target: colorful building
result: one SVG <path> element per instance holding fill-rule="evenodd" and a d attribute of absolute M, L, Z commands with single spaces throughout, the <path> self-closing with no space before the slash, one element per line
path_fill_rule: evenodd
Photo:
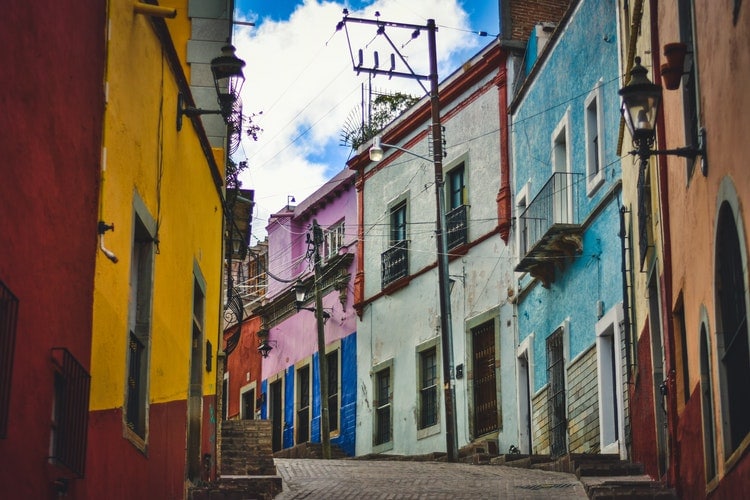
<path fill-rule="evenodd" d="M 76 499 L 91 470 L 91 460 L 86 458 L 88 405 L 90 377 L 91 337 L 97 231 L 104 90 L 102 84 L 105 62 L 105 2 L 69 5 L 62 9 L 57 1 L 30 2 L 5 2 L 0 23 L 0 64 L 5 68 L 0 79 L 2 113 L 0 117 L 0 153 L 3 159 L 0 168 L 0 344 L 0 453 L 4 460 L 0 472 L 0 498 L 52 498 L 63 492 Z"/>
<path fill-rule="evenodd" d="M 191 33 L 193 23 L 192 2 L 173 2 L 170 8 L 119 1 L 108 3 L 105 77 L 106 103 L 101 159 L 101 191 L 99 199 L 100 243 L 94 281 L 89 436 L 87 479 L 81 498 L 183 498 L 188 485 L 211 478 L 216 444 L 216 355 L 222 329 L 225 195 L 224 188 L 224 149 L 212 148 L 200 114 L 181 111 L 194 105 L 190 81 L 207 68 L 211 57 L 218 56 L 231 24 L 231 2 L 226 2 L 216 24 L 224 26 L 223 37 L 202 46 L 206 63 L 200 69 Z"/>
<path fill-rule="evenodd" d="M 650 473 L 665 480 L 683 498 L 742 498 L 750 480 L 750 406 L 745 385 L 750 375 L 750 354 L 747 315 L 749 304 L 747 265 L 748 239 L 745 220 L 750 216 L 744 201 L 750 191 L 742 166 L 749 99 L 743 83 L 750 77 L 750 56 L 737 48 L 749 44 L 750 12 L 739 1 L 720 9 L 706 0 L 671 2 L 619 2 L 622 31 L 630 37 L 621 54 L 624 68 L 630 73 L 638 56 L 650 81 L 661 86 L 661 106 L 656 106 L 653 149 L 672 154 L 651 154 L 633 163 L 645 180 L 631 186 L 629 195 L 637 227 L 635 242 L 641 243 L 641 266 L 649 273 L 645 288 L 636 291 L 637 374 L 633 381 L 633 416 L 641 415 L 645 425 L 633 428 L 633 458 L 652 464 Z"/>
<path fill-rule="evenodd" d="M 354 455 L 357 397 L 357 329 L 353 295 L 353 278 L 356 262 L 356 248 L 357 207 L 354 186 L 354 173 L 346 168 L 297 206 L 288 206 L 271 216 L 267 227 L 268 239 L 268 285 L 265 303 L 254 312 L 263 319 L 257 340 L 271 348 L 262 364 L 262 381 L 259 394 L 261 417 L 272 421 L 273 450 L 277 451 L 312 442 L 322 443 L 321 400 L 320 344 L 324 344 L 327 379 L 327 394 L 330 444 L 337 446 L 348 455 Z M 307 295 L 298 304 L 294 289 L 298 283 Z M 320 338 L 318 317 L 322 325 L 324 338 Z"/>
<path fill-rule="evenodd" d="M 514 194 L 516 205 L 517 291 L 518 345 L 516 349 L 518 372 L 520 447 L 523 452 L 560 456 L 570 453 L 614 453 L 627 458 L 625 435 L 625 331 L 623 327 L 623 271 L 620 209 L 621 203 L 620 163 L 617 152 L 619 116 L 618 105 L 618 38 L 615 1 L 582 0 L 573 3 L 559 23 L 538 25 L 535 35 L 542 42 L 526 54 L 526 61 L 534 60 L 511 104 Z"/>

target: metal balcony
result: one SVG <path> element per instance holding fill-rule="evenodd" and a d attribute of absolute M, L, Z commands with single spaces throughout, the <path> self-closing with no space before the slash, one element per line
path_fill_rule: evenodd
<path fill-rule="evenodd" d="M 382 288 L 384 288 L 389 284 L 401 278 L 408 276 L 408 241 L 404 240 L 396 243 L 390 248 L 381 254 L 381 280 Z"/>
<path fill-rule="evenodd" d="M 557 172 L 553 174 L 536 196 L 521 214 L 518 222 L 519 240 L 519 254 L 521 259 L 515 270 L 519 272 L 528 272 L 534 277 L 541 280 L 547 288 L 554 279 L 555 268 L 564 266 L 567 259 L 581 253 L 583 229 L 579 220 L 578 199 L 579 186 L 585 182 L 584 174 L 580 173 Z"/>
<path fill-rule="evenodd" d="M 447 248 L 450 250 L 467 243 L 468 239 L 468 205 L 462 205 L 453 209 L 446 214 Z"/>

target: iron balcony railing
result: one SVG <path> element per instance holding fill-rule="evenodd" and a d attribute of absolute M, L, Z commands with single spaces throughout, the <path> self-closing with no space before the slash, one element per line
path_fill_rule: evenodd
<path fill-rule="evenodd" d="M 468 242 L 468 205 L 462 205 L 453 209 L 446 214 L 447 248 L 450 250 Z"/>
<path fill-rule="evenodd" d="M 381 280 L 383 289 L 389 284 L 401 278 L 408 276 L 408 240 L 403 240 L 397 242 L 387 250 L 381 254 Z"/>
<path fill-rule="evenodd" d="M 563 228 L 567 226 L 577 226 L 579 222 L 578 198 L 579 186 L 584 180 L 583 173 L 555 172 L 550 178 L 520 216 L 520 256 L 525 256 L 554 228 Z"/>

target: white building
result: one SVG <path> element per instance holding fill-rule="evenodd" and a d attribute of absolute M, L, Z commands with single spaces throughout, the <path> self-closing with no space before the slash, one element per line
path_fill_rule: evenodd
<path fill-rule="evenodd" d="M 430 99 L 426 97 L 383 131 L 384 157 L 379 163 L 370 161 L 368 151 L 372 143 L 364 144 L 348 165 L 357 172 L 360 262 L 355 283 L 355 305 L 360 319 L 357 344 L 358 390 L 356 454 L 383 453 L 407 455 L 446 451 L 446 423 L 438 271 L 437 266 L 435 173 L 430 139 Z M 501 195 L 501 179 L 508 179 L 502 151 L 505 110 L 505 50 L 495 41 L 440 84 L 440 113 L 446 154 L 443 166 L 449 248 L 450 297 L 458 448 L 479 440 L 496 443 L 502 453 L 517 444 L 515 352 L 516 338 L 512 301 L 513 258 L 506 240 L 510 214 L 501 208 L 509 194 Z"/>

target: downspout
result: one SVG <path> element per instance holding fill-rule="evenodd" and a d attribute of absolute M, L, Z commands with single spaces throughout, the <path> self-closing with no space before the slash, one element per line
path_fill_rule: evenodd
<path fill-rule="evenodd" d="M 356 271 L 354 283 L 354 289 L 353 306 L 359 319 L 362 320 L 363 311 L 364 289 L 365 276 L 364 271 L 364 241 L 365 237 L 364 230 L 364 167 L 357 167 L 357 171 L 355 183 L 357 206 L 357 248 Z"/>
<path fill-rule="evenodd" d="M 500 70 L 496 82 L 499 94 L 500 114 L 500 172 L 501 184 L 496 198 L 498 217 L 498 225 L 501 237 L 506 244 L 508 243 L 511 224 L 511 200 L 510 177 L 510 156 L 508 143 L 509 139 L 508 114 L 507 69 L 507 55 L 504 50 Z"/>
<path fill-rule="evenodd" d="M 669 459 L 668 468 L 666 472 L 668 485 L 676 485 L 679 477 L 679 443 L 677 439 L 677 427 L 678 417 L 677 413 L 676 390 L 674 362 L 674 337 L 673 322 L 667 318 L 671 318 L 672 299 L 673 295 L 672 285 L 671 233 L 669 208 L 668 161 L 664 155 L 657 155 L 659 194 L 659 205 L 661 213 L 663 260 L 663 287 L 664 293 L 663 318 L 665 367 L 667 387 L 667 421 L 669 441 Z M 654 81 L 659 82 L 661 78 L 660 69 L 660 48 L 658 18 L 658 0 L 649 0 L 650 16 L 651 48 L 654 77 Z M 666 144 L 664 113 L 662 108 L 662 113 L 658 114 L 657 137 L 657 144 Z"/>

